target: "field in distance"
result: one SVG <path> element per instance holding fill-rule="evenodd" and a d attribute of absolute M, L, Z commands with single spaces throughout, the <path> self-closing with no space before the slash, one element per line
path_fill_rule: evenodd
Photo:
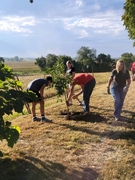
<path fill-rule="evenodd" d="M 36 72 L 40 71 L 40 67 L 39 69 L 38 65 L 35 65 L 35 61 L 30 61 L 16 62 L 10 62 L 6 61 L 5 63 L 6 65 L 11 67 L 15 72 L 21 72 L 32 71 L 36 71 Z"/>

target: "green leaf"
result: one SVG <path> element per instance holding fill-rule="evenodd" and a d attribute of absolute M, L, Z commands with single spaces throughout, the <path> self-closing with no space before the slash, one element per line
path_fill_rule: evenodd
<path fill-rule="evenodd" d="M 22 100 L 20 99 L 16 99 L 13 105 L 15 111 L 19 113 L 21 113 L 23 109 L 24 104 Z"/>
<path fill-rule="evenodd" d="M 17 129 L 10 128 L 12 129 L 8 129 L 8 139 L 7 137 L 8 145 L 9 147 L 13 147 L 13 146 L 17 141 L 19 138 L 19 133 Z"/>

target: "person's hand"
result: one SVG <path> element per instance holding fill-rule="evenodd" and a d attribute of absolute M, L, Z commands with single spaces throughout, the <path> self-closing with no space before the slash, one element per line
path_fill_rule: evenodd
<path fill-rule="evenodd" d="M 74 94 L 72 97 L 73 99 L 77 99 L 77 95 Z"/>
<path fill-rule="evenodd" d="M 129 87 L 129 85 L 127 85 L 123 88 L 123 92 L 126 93 L 128 91 Z"/>
<path fill-rule="evenodd" d="M 107 93 L 110 94 L 110 88 L 111 87 L 107 86 Z"/>

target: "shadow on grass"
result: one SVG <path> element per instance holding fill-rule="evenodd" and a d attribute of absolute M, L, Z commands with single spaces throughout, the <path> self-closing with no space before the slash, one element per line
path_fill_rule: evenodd
<path fill-rule="evenodd" d="M 92 180 L 96 180 L 98 176 L 98 173 L 94 170 L 90 168 L 84 168 L 79 171 L 74 169 L 69 171 L 68 167 L 63 166 L 62 164 L 49 161 L 44 162 L 36 158 L 32 157 L 26 157 L 20 158 L 13 160 L 12 160 L 8 158 L 4 159 L 0 159 L 0 179 L 5 180 L 57 180 L 88 180 L 86 179 Z"/>
<path fill-rule="evenodd" d="M 135 139 L 135 129 L 134 131 L 132 127 L 132 130 L 122 131 L 115 131 L 111 130 L 113 131 L 109 130 L 109 131 L 107 130 L 103 132 L 95 131 L 93 131 L 93 130 L 89 128 L 85 128 L 78 125 L 77 124 L 72 126 L 73 125 L 67 124 L 61 124 L 62 126 L 66 126 L 66 127 L 71 129 L 72 130 L 77 131 L 81 131 L 92 135 L 96 135 L 101 137 L 105 137 L 111 139 L 117 140 L 118 139 L 124 139 L 134 141 Z M 96 122 L 98 121 L 94 121 L 92 122 Z M 117 126 L 117 125 L 118 124 L 114 125 Z M 104 119 L 103 120 L 104 122 Z"/>

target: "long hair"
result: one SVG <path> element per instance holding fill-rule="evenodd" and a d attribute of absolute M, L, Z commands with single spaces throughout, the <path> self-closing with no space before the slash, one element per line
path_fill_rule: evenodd
<path fill-rule="evenodd" d="M 71 67 L 74 67 L 72 62 L 71 61 L 67 61 L 66 64 L 66 65 L 71 64 Z"/>
<path fill-rule="evenodd" d="M 116 71 L 119 72 L 119 64 L 122 63 L 123 65 L 123 67 L 122 72 L 125 73 L 126 73 L 126 67 L 124 61 L 121 59 L 119 59 L 116 64 Z"/>

